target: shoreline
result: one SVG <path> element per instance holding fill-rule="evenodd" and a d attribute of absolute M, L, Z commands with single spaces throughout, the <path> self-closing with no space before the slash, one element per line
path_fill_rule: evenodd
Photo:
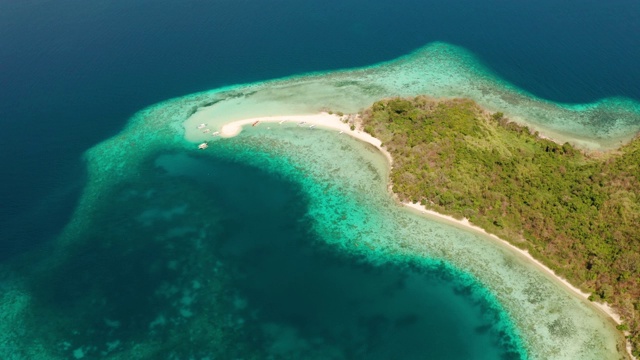
<path fill-rule="evenodd" d="M 434 220 L 441 221 L 457 226 L 470 232 L 479 233 L 495 240 L 506 248 L 510 250 L 531 263 L 549 277 L 550 279 L 580 298 L 598 311 L 612 320 L 618 325 L 622 324 L 622 320 L 619 314 L 607 303 L 602 303 L 591 301 L 588 298 L 591 294 L 585 292 L 578 288 L 562 277 L 558 275 L 551 269 L 530 254 L 527 250 L 519 248 L 507 241 L 493 234 L 489 233 L 484 229 L 471 223 L 467 218 L 460 219 L 431 210 L 420 204 L 405 202 L 400 202 L 403 206 Z M 624 337 L 626 352 L 630 359 L 637 360 L 637 358 L 633 356 L 631 343 Z M 624 331 L 620 333 L 624 336 Z"/>
<path fill-rule="evenodd" d="M 573 293 L 586 300 L 605 314 L 618 324 L 623 323 L 620 317 L 615 310 L 606 303 L 599 303 L 588 300 L 589 294 L 576 287 L 565 279 L 558 275 L 551 269 L 535 258 L 525 249 L 519 248 L 505 240 L 493 234 L 489 233 L 484 229 L 471 223 L 468 219 L 464 218 L 460 220 L 450 216 L 428 209 L 423 205 L 415 203 L 401 202 L 402 205 L 418 212 L 448 223 L 452 223 L 471 232 L 480 233 L 491 238 L 499 241 L 499 242 L 528 260 L 551 277 Z"/>
<path fill-rule="evenodd" d="M 358 124 L 355 122 L 356 129 L 351 131 L 349 119 L 354 119 L 353 115 L 346 115 L 340 116 L 336 114 L 330 114 L 326 112 L 322 112 L 314 115 L 294 115 L 276 116 L 258 117 L 239 120 L 230 122 L 222 125 L 220 131 L 220 138 L 228 138 L 236 136 L 242 131 L 243 126 L 247 125 L 251 125 L 258 122 L 257 126 L 261 123 L 278 123 L 293 122 L 297 123 L 304 122 L 306 125 L 338 131 L 360 140 L 376 147 L 387 159 L 390 165 L 392 161 L 391 154 L 382 147 L 382 142 L 369 134 L 357 129 Z"/>
<path fill-rule="evenodd" d="M 493 234 L 489 233 L 484 229 L 471 223 L 467 218 L 460 220 L 448 215 L 428 209 L 421 204 L 405 202 L 399 202 L 402 206 L 434 220 L 446 222 L 470 232 L 482 234 L 495 240 L 505 248 L 531 263 L 558 284 L 590 305 L 595 309 L 612 320 L 617 324 L 622 324 L 622 319 L 609 304 L 590 301 L 587 297 L 591 295 L 581 290 L 562 277 L 558 275 L 551 269 L 535 258 L 526 250 L 519 248 L 507 241 Z M 301 122 L 321 128 L 339 131 L 376 147 L 386 158 L 390 167 L 394 164 L 391 154 L 381 146 L 382 142 L 369 134 L 357 129 L 359 124 L 355 122 L 356 130 L 351 130 L 349 120 L 358 119 L 348 115 L 341 116 L 324 112 L 318 114 L 308 115 L 274 116 L 250 118 L 229 122 L 220 127 L 220 137 L 225 138 L 237 136 L 242 130 L 242 126 L 263 122 L 268 123 Z M 632 359 L 636 359 L 631 353 L 631 343 L 625 339 L 626 353 Z M 392 196 L 397 199 L 389 184 L 388 188 Z"/>

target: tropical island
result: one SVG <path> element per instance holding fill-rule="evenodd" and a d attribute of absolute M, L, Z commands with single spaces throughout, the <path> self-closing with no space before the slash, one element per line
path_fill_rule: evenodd
<path fill-rule="evenodd" d="M 637 141 L 630 140 L 640 129 L 640 104 L 624 99 L 605 99 L 590 104 L 566 105 L 538 99 L 491 76 L 458 49 L 437 43 L 396 61 L 361 69 L 295 77 L 218 89 L 168 100 L 137 112 L 121 132 L 86 151 L 87 183 L 73 216 L 55 243 L 55 253 L 39 251 L 44 261 L 19 260 L 3 284 L 0 353 L 31 358 L 87 358 L 104 354 L 112 359 L 147 358 L 170 351 L 183 357 L 256 353 L 260 359 L 291 333 L 285 325 L 271 326 L 269 318 L 245 322 L 255 310 L 271 308 L 260 293 L 248 302 L 237 296 L 237 281 L 248 278 L 234 269 L 261 262 L 240 260 L 224 265 L 228 259 L 215 249 L 232 241 L 247 219 L 275 216 L 275 225 L 286 219 L 319 246 L 341 257 L 349 269 L 353 261 L 374 265 L 386 277 L 383 266 L 401 266 L 408 273 L 432 274 L 449 287 L 442 303 L 451 306 L 448 296 L 471 304 L 478 317 L 454 309 L 432 308 L 415 296 L 406 297 L 414 304 L 401 309 L 420 309 L 427 325 L 430 313 L 452 315 L 448 324 L 470 332 L 469 340 L 489 341 L 483 348 L 514 358 L 569 359 L 626 359 L 627 342 L 637 341 L 637 239 L 633 224 L 637 222 Z M 272 187 L 254 179 L 256 171 L 287 181 L 294 189 L 291 203 L 297 212 L 274 213 L 269 197 L 248 206 L 216 197 L 227 195 L 226 186 L 210 187 L 224 177 L 231 183 L 249 179 L 250 187 L 234 187 L 242 197 L 265 185 L 259 196 L 271 194 Z M 614 306 L 624 321 L 602 312 L 560 277 Z M 408 290 L 418 290 L 425 300 L 438 295 L 426 282 L 414 280 Z M 354 293 L 365 302 L 380 301 L 376 309 L 387 309 L 388 295 L 366 295 L 354 288 Z M 328 358 L 314 348 L 286 348 L 291 358 L 310 358 L 299 351 Z M 248 214 L 230 222 L 222 216 L 230 203 Z M 540 138 L 508 120 L 534 127 L 564 145 Z M 80 279 L 62 288 L 55 280 L 76 275 L 79 263 L 85 268 Z M 339 336 L 322 343 L 352 348 L 352 339 Z M 422 216 L 399 202 L 432 208 L 432 216 Z M 95 258 L 116 259 L 123 265 L 113 272 Z M 466 228 L 436 220 L 448 213 Z M 421 93 L 444 99 L 465 98 L 473 100 L 435 100 L 417 95 Z M 303 335 L 298 343 L 316 344 L 313 337 Z M 388 290 L 384 282 L 373 281 L 374 289 Z M 336 325 L 328 321 L 326 333 L 333 336 Z M 23 275 L 24 264 L 41 264 Z M 333 289 L 333 280 L 350 277 L 330 276 L 326 285 Z M 362 326 L 357 312 L 349 326 Z M 262 233 L 247 233 L 247 239 L 262 239 Z M 524 248 L 548 266 L 533 262 Z M 487 237 L 471 224 L 496 235 Z M 279 279 L 255 284 L 288 283 Z M 269 241 L 278 251 L 289 248 Z M 276 227 L 286 233 L 292 226 Z M 298 274 L 296 266 L 285 273 Z M 599 154 L 589 149 L 609 149 Z M 285 252 L 283 259 L 296 258 Z"/>
<path fill-rule="evenodd" d="M 361 125 L 365 131 L 381 141 L 394 159 L 390 177 L 394 193 L 404 202 L 418 203 L 429 209 L 458 218 L 464 218 L 531 254 L 573 284 L 591 294 L 588 300 L 609 302 L 617 311 L 624 322 L 618 326 L 633 346 L 632 355 L 639 356 L 640 349 L 640 227 L 640 138 L 636 139 L 614 151 L 598 152 L 579 149 L 568 143 L 559 144 L 509 120 L 501 113 L 490 113 L 469 99 L 437 100 L 420 96 L 413 98 L 396 98 L 379 101 L 362 113 Z"/>

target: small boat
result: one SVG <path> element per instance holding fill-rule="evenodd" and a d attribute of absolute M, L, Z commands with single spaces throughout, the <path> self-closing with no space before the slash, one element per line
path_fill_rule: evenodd
<path fill-rule="evenodd" d="M 306 122 L 302 121 L 303 122 L 299 122 L 298 125 L 298 126 L 302 126 L 306 124 Z"/>
<path fill-rule="evenodd" d="M 345 131 L 340 131 L 339 134 L 343 134 L 344 132 Z"/>
<path fill-rule="evenodd" d="M 286 120 L 283 120 L 279 122 L 279 124 L 283 124 Z"/>
<path fill-rule="evenodd" d="M 197 129 L 202 129 L 206 127 L 208 125 L 204 123 L 203 123 L 199 125 L 198 124 Z"/>
<path fill-rule="evenodd" d="M 218 131 L 216 131 L 212 133 L 212 136 L 217 136 L 221 133 Z"/>
<path fill-rule="evenodd" d="M 258 121 L 260 120 L 256 121 L 251 125 L 254 127 L 259 124 L 260 121 Z"/>
<path fill-rule="evenodd" d="M 308 127 L 311 129 L 315 127 L 315 124 L 313 124 Z"/>
<path fill-rule="evenodd" d="M 203 133 L 209 133 L 210 131 L 210 129 L 207 129 L 203 130 Z"/>
<path fill-rule="evenodd" d="M 208 148 L 208 143 L 206 142 L 199 144 L 198 149 L 203 150 Z"/>

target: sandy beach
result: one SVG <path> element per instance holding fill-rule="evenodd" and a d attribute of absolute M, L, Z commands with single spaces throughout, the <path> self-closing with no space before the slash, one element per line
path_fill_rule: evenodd
<path fill-rule="evenodd" d="M 251 118 L 231 122 L 222 126 L 220 130 L 220 136 L 228 138 L 238 135 L 242 130 L 243 126 L 264 123 L 276 123 L 293 122 L 307 126 L 315 126 L 343 133 L 373 145 L 383 153 L 391 166 L 392 158 L 389 152 L 382 148 L 380 140 L 360 130 L 351 130 L 346 116 L 324 113 L 313 115 L 276 116 Z M 565 279 L 559 276 L 552 270 L 535 258 L 527 251 L 519 248 L 493 234 L 488 233 L 483 229 L 469 222 L 466 218 L 461 220 L 427 209 L 423 205 L 404 202 L 403 206 L 418 212 L 430 218 L 446 222 L 475 233 L 479 233 L 492 238 L 514 253 L 520 256 L 533 264 L 552 279 L 579 297 L 584 299 L 596 309 L 605 314 L 618 324 L 622 323 L 620 316 L 607 304 L 588 301 L 589 294 L 574 286 Z M 630 345 L 627 341 L 627 352 L 631 357 Z"/>
<path fill-rule="evenodd" d="M 313 126 L 338 131 L 370 144 L 374 146 L 383 153 L 390 163 L 392 162 L 391 156 L 385 149 L 381 147 L 381 141 L 367 133 L 357 129 L 351 130 L 349 121 L 347 123 L 348 115 L 342 116 L 323 112 L 315 115 L 268 116 L 270 117 L 258 117 L 234 121 L 223 125 L 220 130 L 220 137 L 227 138 L 235 136 L 239 134 L 244 126 L 251 125 L 257 122 L 257 127 L 262 123 L 280 123 L 289 122 L 298 124 L 303 123 L 306 127 Z"/>
<path fill-rule="evenodd" d="M 617 324 L 621 324 L 622 321 L 618 313 L 606 303 L 592 302 L 587 299 L 591 294 L 587 293 L 576 287 L 563 278 L 559 276 L 551 269 L 535 258 L 527 251 L 519 248 L 493 234 L 491 234 L 482 228 L 472 224 L 465 217 L 461 220 L 455 218 L 451 216 L 442 214 L 432 210 L 426 209 L 422 204 L 404 202 L 403 205 L 431 218 L 440 220 L 468 230 L 474 232 L 483 234 L 492 238 L 523 258 L 529 261 L 555 281 L 579 297 L 582 298 L 592 306 L 608 316 Z M 631 359 L 637 359 L 631 354 L 632 348 L 630 342 L 626 341 L 626 350 Z"/>
<path fill-rule="evenodd" d="M 527 251 L 519 248 L 493 234 L 488 233 L 483 229 L 470 223 L 466 218 L 460 220 L 450 216 L 446 215 L 427 209 L 422 205 L 414 203 L 403 203 L 403 205 L 434 218 L 440 219 L 471 231 L 481 233 L 498 241 L 513 251 L 521 255 L 560 283 L 575 294 L 583 298 L 588 300 L 589 294 L 574 286 L 565 279 L 559 276 L 552 270 L 535 258 Z M 602 311 L 610 317 L 617 323 L 621 323 L 620 317 L 613 308 L 606 304 L 588 301 L 589 303 Z"/>

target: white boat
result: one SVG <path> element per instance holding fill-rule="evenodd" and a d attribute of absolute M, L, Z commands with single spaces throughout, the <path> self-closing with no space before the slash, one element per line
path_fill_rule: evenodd
<path fill-rule="evenodd" d="M 212 133 L 212 136 L 217 136 L 221 133 L 218 131 L 216 131 Z"/>
<path fill-rule="evenodd" d="M 315 126 L 315 124 L 311 125 L 310 124 L 309 128 L 314 128 Z"/>
<path fill-rule="evenodd" d="M 208 144 L 205 142 L 200 144 L 199 143 L 198 149 L 203 150 L 208 148 Z"/>
<path fill-rule="evenodd" d="M 210 129 L 207 129 L 203 130 L 203 133 L 206 133 L 210 132 Z"/>
<path fill-rule="evenodd" d="M 203 123 L 199 125 L 198 125 L 197 129 L 202 129 L 206 127 L 208 125 L 204 123 Z"/>

